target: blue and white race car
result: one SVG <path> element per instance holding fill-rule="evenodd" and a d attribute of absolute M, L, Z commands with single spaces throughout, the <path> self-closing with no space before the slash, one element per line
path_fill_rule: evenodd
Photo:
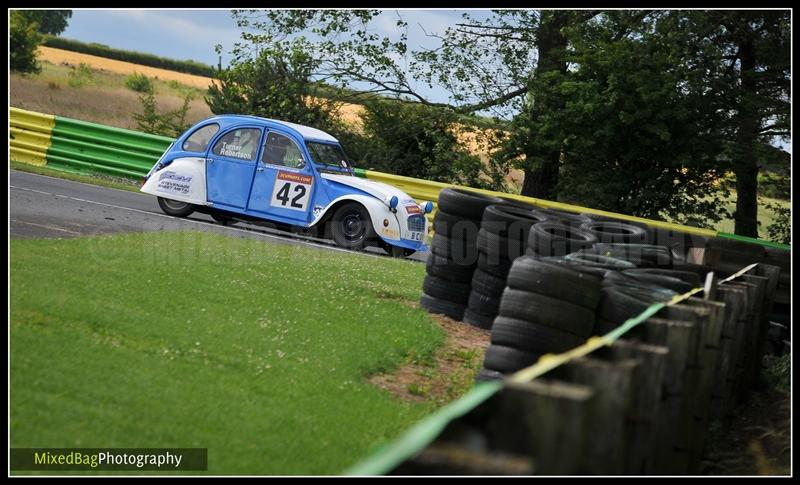
<path fill-rule="evenodd" d="M 141 191 L 156 196 L 161 209 L 169 215 L 185 217 L 196 211 L 207 213 L 222 223 L 242 221 L 300 228 L 334 240 L 338 246 L 360 250 L 369 245 L 380 246 L 394 256 L 404 256 L 427 249 L 424 241 L 429 227 L 425 215 L 433 209 L 431 201 L 419 205 L 408 195 L 395 187 L 356 176 L 336 138 L 317 129 L 292 123 L 251 116 L 219 115 L 197 123 L 175 140 L 145 177 Z"/>

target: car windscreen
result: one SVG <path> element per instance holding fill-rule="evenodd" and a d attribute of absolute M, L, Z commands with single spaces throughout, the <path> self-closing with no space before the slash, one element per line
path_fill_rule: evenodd
<path fill-rule="evenodd" d="M 321 170 L 335 173 L 352 175 L 352 168 L 343 150 L 340 145 L 307 141 L 306 143 L 313 162 Z"/>

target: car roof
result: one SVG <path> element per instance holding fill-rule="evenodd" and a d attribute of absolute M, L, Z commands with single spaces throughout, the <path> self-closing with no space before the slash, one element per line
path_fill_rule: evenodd
<path fill-rule="evenodd" d="M 257 121 L 268 126 L 277 127 L 284 129 L 303 139 L 311 141 L 333 142 L 338 143 L 337 139 L 331 135 L 321 130 L 311 127 L 285 121 L 271 119 L 249 115 L 222 114 L 204 120 L 196 125 L 213 121 L 219 122 L 224 129 L 229 125 L 241 122 L 248 122 Z"/>

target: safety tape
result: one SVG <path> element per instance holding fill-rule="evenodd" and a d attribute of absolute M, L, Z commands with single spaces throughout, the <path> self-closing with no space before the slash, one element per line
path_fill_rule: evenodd
<path fill-rule="evenodd" d="M 380 475 L 385 474 L 419 452 L 435 440 L 452 420 L 463 416 L 488 399 L 502 388 L 502 381 L 491 381 L 477 384 L 471 392 L 448 404 L 416 424 L 399 438 L 357 464 L 346 470 L 343 474 L 353 476 Z M 602 336 L 592 336 L 582 345 L 560 354 L 548 354 L 541 356 L 536 363 L 509 376 L 506 380 L 515 383 L 529 382 L 566 363 L 587 355 L 600 348 L 611 345 L 622 336 L 633 328 L 654 315 L 663 308 L 677 304 L 703 291 L 704 287 L 698 287 L 664 302 L 654 303 L 637 316 L 629 319 L 612 331 Z M 732 281 L 756 267 L 759 263 L 753 263 L 719 282 L 722 283 Z"/>

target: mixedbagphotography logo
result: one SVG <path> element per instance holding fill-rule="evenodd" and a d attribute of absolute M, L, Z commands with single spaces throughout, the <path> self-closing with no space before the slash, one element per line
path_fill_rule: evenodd
<path fill-rule="evenodd" d="M 11 471 L 32 471 L 41 470 L 58 471 L 125 470 L 132 471 L 139 470 L 143 471 L 196 470 L 207 470 L 207 449 L 202 448 L 43 448 L 12 448 L 10 467 Z"/>

